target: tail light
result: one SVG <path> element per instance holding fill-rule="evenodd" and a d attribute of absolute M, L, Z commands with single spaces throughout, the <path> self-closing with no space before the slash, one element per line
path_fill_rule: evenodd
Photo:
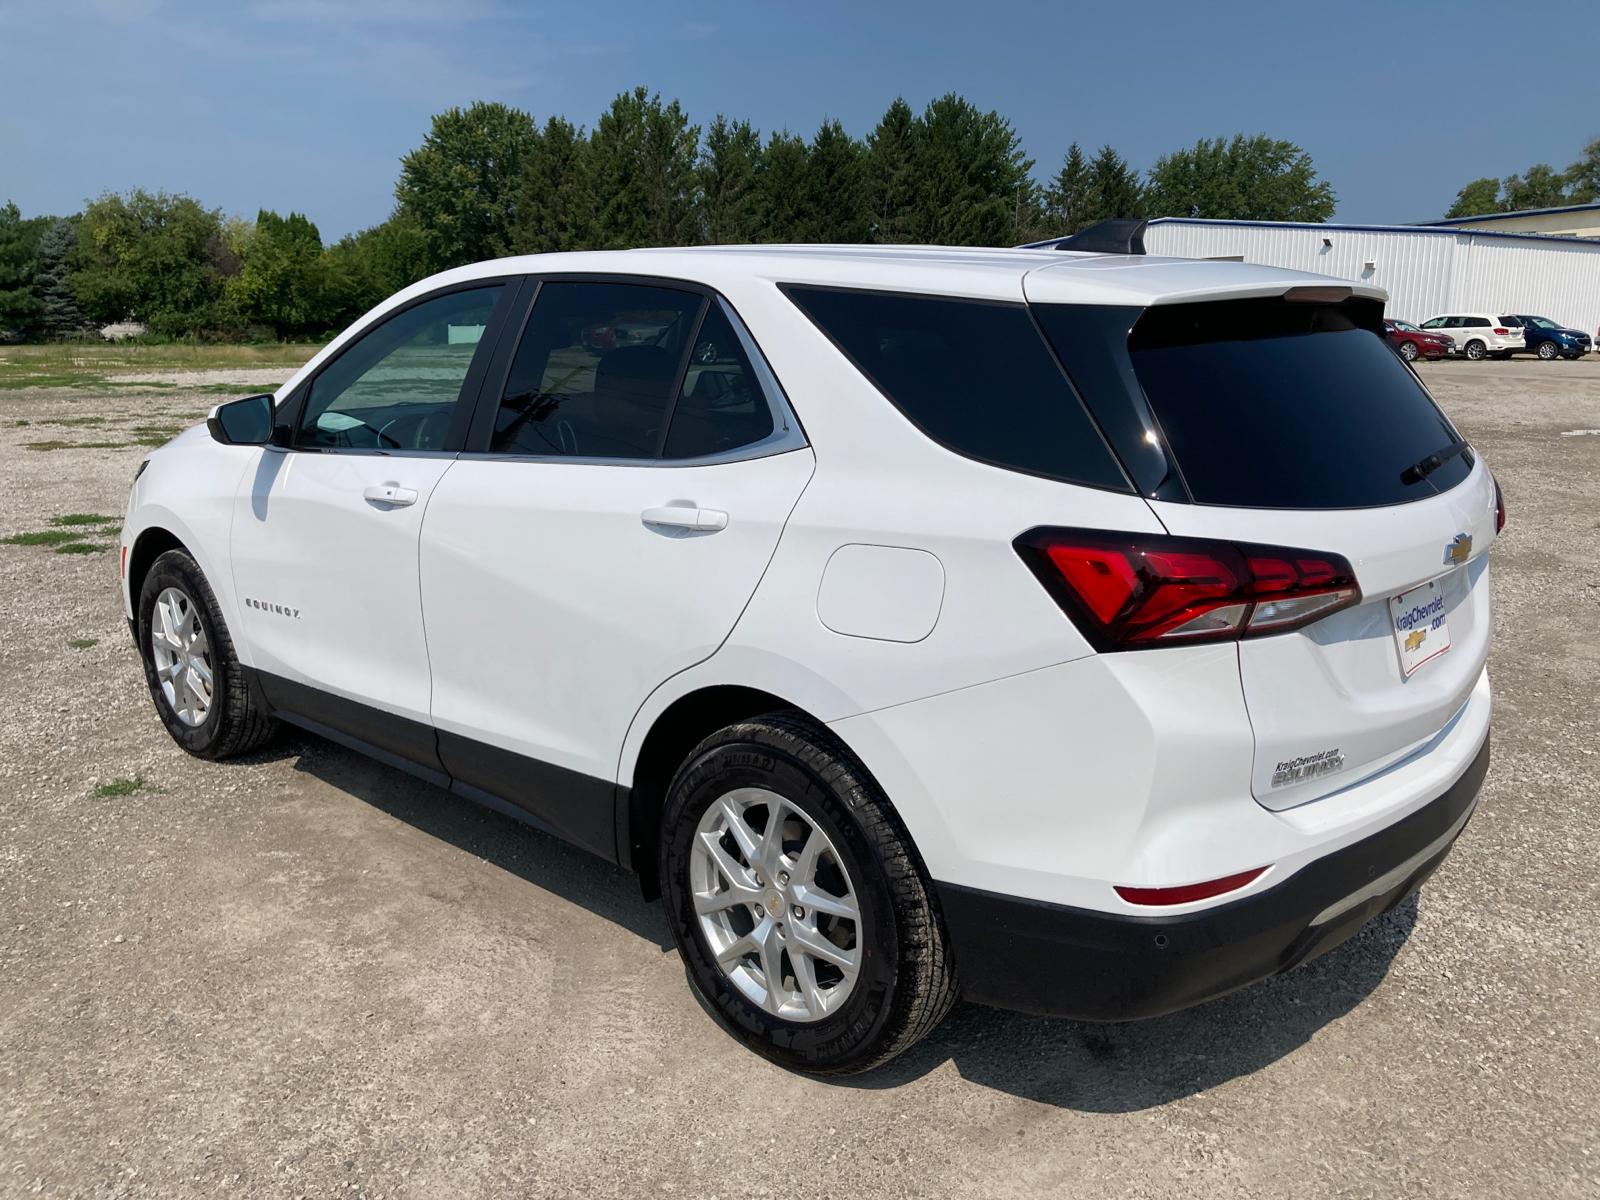
<path fill-rule="evenodd" d="M 1209 898 L 1242 888 L 1261 876 L 1267 868 L 1261 867 L 1216 880 L 1167 888 L 1148 888 L 1115 886 L 1114 889 L 1124 901 L 1137 905 L 1155 906 L 1183 904 Z"/>
<path fill-rule="evenodd" d="M 1504 528 L 1506 523 L 1506 508 L 1503 493 L 1497 480 L 1491 476 L 1495 489 L 1496 525 L 1496 532 L 1497 536 Z"/>
<path fill-rule="evenodd" d="M 1099 650 L 1145 648 L 1183 643 L 1223 641 L 1290 631 L 1360 602 L 1361 592 L 1349 562 L 1337 554 L 1224 541 L 1045 527 L 1029 531 L 1015 540 L 1015 549 L 1086 638 Z"/>
<path fill-rule="evenodd" d="M 1492 330 L 1496 335 L 1505 336 L 1509 334 L 1510 330 L 1503 328 L 1496 328 Z"/>

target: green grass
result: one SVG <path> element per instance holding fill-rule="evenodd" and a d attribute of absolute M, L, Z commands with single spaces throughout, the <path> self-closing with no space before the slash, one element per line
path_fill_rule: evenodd
<path fill-rule="evenodd" d="M 108 448 L 128 448 L 137 444 L 150 444 L 131 442 L 98 442 L 74 443 L 58 440 L 23 443 L 26 449 L 43 452 L 68 449 L 91 448 L 95 449 Z"/>
<path fill-rule="evenodd" d="M 110 548 L 106 545 L 97 545 L 84 542 L 72 542 L 55 547 L 53 552 L 59 554 L 86 554 L 102 552 Z"/>
<path fill-rule="evenodd" d="M 99 639 L 93 638 L 79 638 L 68 641 L 69 648 L 80 650 L 90 648 L 98 644 Z"/>
<path fill-rule="evenodd" d="M 0 539 L 0 544 L 31 546 L 52 546 L 80 540 L 83 536 L 82 532 L 63 530 L 49 530 L 36 532 L 16 534 Z"/>
<path fill-rule="evenodd" d="M 50 524 L 60 527 L 95 525 L 113 523 L 119 521 L 118 517 L 93 514 L 73 513 L 51 518 Z"/>
<path fill-rule="evenodd" d="M 120 777 L 109 783 L 100 785 L 95 788 L 93 794 L 100 798 L 111 798 L 128 796 L 145 788 L 147 783 L 141 773 L 132 778 Z"/>
<path fill-rule="evenodd" d="M 127 387 L 174 388 L 173 382 L 133 383 L 118 376 L 168 371 L 273 368 L 283 369 L 286 374 L 309 360 L 322 347 L 303 344 L 219 345 L 184 343 L 157 346 L 64 344 L 0 347 L 0 390 L 34 387 L 67 387 L 90 388 Z M 202 390 L 234 394 L 250 394 L 262 389 L 242 385 L 208 384 Z"/>

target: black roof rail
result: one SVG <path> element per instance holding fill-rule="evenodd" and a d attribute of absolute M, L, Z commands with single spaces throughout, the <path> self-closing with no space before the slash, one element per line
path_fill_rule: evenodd
<path fill-rule="evenodd" d="M 1038 248 L 1098 253 L 1144 255 L 1146 251 L 1142 237 L 1148 221 L 1142 219 L 1114 218 L 1101 221 L 1063 239 L 1033 243 L 1021 248 Z"/>

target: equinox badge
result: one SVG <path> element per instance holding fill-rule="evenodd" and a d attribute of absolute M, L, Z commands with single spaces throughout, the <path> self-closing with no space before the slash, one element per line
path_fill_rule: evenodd
<path fill-rule="evenodd" d="M 1462 565 L 1467 561 L 1470 555 L 1473 540 L 1470 534 L 1460 532 L 1445 548 L 1443 563 L 1447 565 Z"/>

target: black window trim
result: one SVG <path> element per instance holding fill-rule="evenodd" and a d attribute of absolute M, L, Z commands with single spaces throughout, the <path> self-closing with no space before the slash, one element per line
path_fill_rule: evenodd
<path fill-rule="evenodd" d="M 312 375 L 301 381 L 276 410 L 275 424 L 289 428 L 289 443 L 281 448 L 289 452 L 367 456 L 437 458 L 457 456 L 465 439 L 468 425 L 478 405 L 487 370 L 525 285 L 524 277 L 515 274 L 490 276 L 462 281 L 431 290 L 389 310 L 354 333 L 338 352 L 320 364 Z M 495 286 L 503 287 L 462 384 L 443 447 L 437 450 L 397 448 L 311 446 L 298 443 L 303 407 L 317 379 L 359 343 L 388 322 L 418 306 L 454 293 L 483 289 Z"/>
<path fill-rule="evenodd" d="M 958 456 L 987 466 L 1068 486 L 1083 487 L 1112 494 L 1140 496 L 1140 492 L 1124 463 L 1060 359 L 1028 302 L 947 294 L 906 291 L 902 289 L 839 286 L 798 281 L 784 281 L 777 284 L 780 291 L 795 308 L 845 359 L 866 382 L 877 391 L 894 410 L 933 444 Z M 1125 488 L 1117 489 L 1049 474 L 980 457 L 949 445 L 934 435 L 900 407 L 862 364 L 824 328 L 790 292 L 790 288 L 850 294 L 903 297 L 1018 309 L 1024 311 L 1047 353 L 1124 482 Z"/>
<path fill-rule="evenodd" d="M 651 275 L 610 272 L 552 272 L 527 275 L 518 309 L 511 314 L 479 393 L 460 456 L 477 460 L 655 468 L 694 467 L 758 459 L 809 447 L 810 443 L 785 391 L 746 322 L 729 300 L 713 287 L 698 281 Z M 547 282 L 609 283 L 659 287 L 699 294 L 704 300 L 674 379 L 669 408 L 654 458 L 550 455 L 498 452 L 490 449 L 494 424 L 515 357 L 543 286 Z M 718 454 L 687 458 L 664 458 L 665 443 L 699 329 L 712 302 L 720 304 L 758 376 L 773 422 L 773 433 L 759 441 Z"/>

